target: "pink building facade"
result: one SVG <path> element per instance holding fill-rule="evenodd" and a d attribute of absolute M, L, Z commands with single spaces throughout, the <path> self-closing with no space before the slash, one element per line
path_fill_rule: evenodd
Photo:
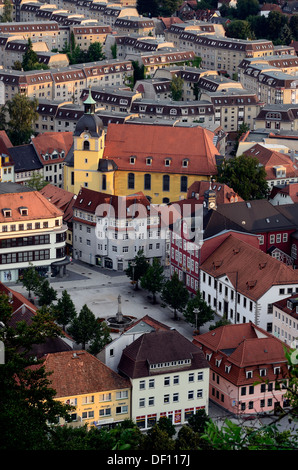
<path fill-rule="evenodd" d="M 259 413 L 273 413 L 276 409 L 285 408 L 288 404 L 286 396 L 286 386 L 288 378 L 288 363 L 284 351 L 285 344 L 275 337 L 264 330 L 250 322 L 242 324 L 224 326 L 195 337 L 193 342 L 202 349 L 210 366 L 209 398 L 214 402 L 235 415 L 253 415 Z"/>

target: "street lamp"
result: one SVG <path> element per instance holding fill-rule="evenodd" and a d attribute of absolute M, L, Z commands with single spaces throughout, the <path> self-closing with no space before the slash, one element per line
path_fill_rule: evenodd
<path fill-rule="evenodd" d="M 136 263 L 135 261 L 131 261 L 130 266 L 131 264 L 132 270 L 132 282 L 134 286 L 135 284 L 134 276 L 135 270 L 134 272 L 136 264 Z"/>
<path fill-rule="evenodd" d="M 193 311 L 195 315 L 195 331 L 197 334 L 197 317 L 199 312 L 199 308 L 194 308 Z"/>

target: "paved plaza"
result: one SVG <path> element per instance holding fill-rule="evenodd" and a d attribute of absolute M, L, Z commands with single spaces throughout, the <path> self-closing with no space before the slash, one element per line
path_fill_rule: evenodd
<path fill-rule="evenodd" d="M 135 290 L 126 274 L 88 265 L 77 261 L 70 264 L 67 268 L 67 273 L 66 277 L 60 278 L 51 278 L 50 282 L 52 286 L 57 292 L 59 298 L 65 288 L 69 293 L 75 305 L 78 313 L 85 303 L 96 317 L 106 319 L 116 314 L 118 309 L 118 296 L 121 295 L 121 303 L 123 315 L 128 315 L 139 319 L 146 315 L 152 316 L 151 317 L 174 328 L 190 340 L 192 340 L 194 328 L 183 320 L 183 315 L 179 315 L 180 319 L 179 321 L 173 319 L 173 311 L 168 307 L 163 305 L 162 301 L 157 297 L 157 304 L 152 304 L 149 293 L 141 289 Z M 10 286 L 17 291 L 23 293 L 27 298 L 27 292 L 19 282 Z M 210 327 L 206 325 L 200 331 L 206 331 Z"/>

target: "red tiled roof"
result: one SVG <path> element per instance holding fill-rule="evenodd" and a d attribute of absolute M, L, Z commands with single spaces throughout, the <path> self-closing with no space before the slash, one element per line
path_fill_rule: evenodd
<path fill-rule="evenodd" d="M 0 223 L 8 222 L 9 223 L 16 221 L 25 221 L 39 219 L 44 219 L 56 217 L 59 217 L 64 214 L 37 191 L 27 191 L 29 192 L 13 193 L 4 193 L 0 195 Z M 28 208 L 28 215 L 21 215 L 20 211 L 20 207 L 24 207 Z M 5 217 L 3 211 L 5 209 L 11 209 L 11 217 Z"/>
<path fill-rule="evenodd" d="M 276 376 L 274 372 L 274 366 L 281 366 L 281 377 L 287 376 L 288 372 L 284 349 L 287 346 L 280 340 L 264 330 L 250 322 L 241 324 L 229 324 L 195 337 L 193 343 L 199 347 L 203 347 L 204 352 L 213 352 L 210 363 L 211 368 L 216 369 L 217 373 L 236 385 L 252 384 L 260 379 L 260 368 L 267 368 L 266 380 L 276 380 Z M 215 365 L 215 359 L 218 355 L 219 352 L 223 359 L 220 366 Z M 246 370 L 251 370 L 253 374 L 252 378 L 246 378 Z M 232 365 L 230 372 L 226 372 L 225 365 Z"/>
<path fill-rule="evenodd" d="M 47 372 L 52 371 L 53 373 L 48 377 L 51 383 L 51 387 L 57 392 L 57 397 L 66 397 L 98 392 L 105 391 L 109 391 L 130 388 L 130 382 L 116 373 L 98 359 L 84 350 L 79 351 L 68 351 L 49 354 L 45 357 L 44 364 Z"/>
<path fill-rule="evenodd" d="M 71 147 L 73 143 L 73 132 L 44 132 L 46 133 L 38 134 L 33 140 L 32 138 L 32 143 L 40 159 L 43 164 L 58 163 L 64 160 Z M 66 156 L 57 158 L 54 160 L 45 160 L 43 155 L 48 154 L 52 154 L 56 150 L 60 154 L 63 150 Z"/>
<path fill-rule="evenodd" d="M 50 183 L 43 188 L 39 191 L 47 200 L 53 204 L 62 211 L 64 212 L 63 221 L 67 222 L 71 220 L 73 214 L 72 209 L 76 198 L 74 194 L 61 188 L 55 186 Z"/>
<path fill-rule="evenodd" d="M 226 275 L 237 289 L 238 292 L 253 300 L 256 300 L 263 296 L 273 285 L 298 284 L 298 273 L 290 267 L 272 257 L 261 250 L 235 237 L 231 233 L 202 264 L 201 269 L 216 278 Z"/>
<path fill-rule="evenodd" d="M 186 174 L 208 175 L 208 176 L 217 174 L 217 169 L 215 157 L 219 153 L 213 143 L 213 138 L 214 134 L 210 131 L 201 127 L 189 128 L 152 125 L 124 124 L 110 124 L 108 128 L 104 153 L 104 158 L 112 159 L 116 164 L 119 170 L 143 171 L 171 173 Z M 152 157 L 152 162 L 150 166 L 146 165 L 146 157 Z M 182 162 L 184 158 L 189 160 L 187 167 L 182 167 Z M 165 167 L 165 158 L 170 158 L 171 162 L 170 166 Z M 130 157 L 135 155 L 136 159 L 135 164 L 130 164 Z"/>
<path fill-rule="evenodd" d="M 134 213 L 129 213 L 126 209 L 136 204 L 142 204 L 146 209 L 150 204 L 149 200 L 144 195 L 142 192 L 137 192 L 131 195 L 125 196 L 117 196 L 95 191 L 85 188 L 81 188 L 74 203 L 73 208 L 78 209 L 92 213 L 96 213 L 97 206 L 104 205 L 107 207 L 110 206 L 114 209 L 113 215 L 126 218 L 133 217 Z"/>
<path fill-rule="evenodd" d="M 216 182 L 212 182 L 210 187 L 210 181 L 196 181 L 188 188 L 188 192 L 187 197 L 189 198 L 193 197 L 192 194 L 195 193 L 196 197 L 198 203 L 203 203 L 204 197 L 204 193 L 211 188 L 212 190 L 216 192 L 216 200 L 217 204 L 237 202 L 244 201 L 239 195 L 235 193 L 233 189 L 228 186 L 228 185 Z"/>
<path fill-rule="evenodd" d="M 298 177 L 298 170 L 289 156 L 277 151 L 272 150 L 267 148 L 260 144 L 256 144 L 247 150 L 242 153 L 247 156 L 251 156 L 257 158 L 259 162 L 265 169 L 267 175 L 266 179 L 270 180 L 278 178 L 275 172 L 274 167 L 280 165 L 286 167 L 286 177 Z"/>

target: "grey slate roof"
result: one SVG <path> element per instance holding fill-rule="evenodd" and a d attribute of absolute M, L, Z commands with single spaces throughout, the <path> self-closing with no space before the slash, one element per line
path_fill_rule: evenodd
<path fill-rule="evenodd" d="M 43 168 L 43 166 L 39 159 L 37 154 L 32 144 L 26 144 L 28 145 L 23 145 L 9 148 L 9 152 L 13 161 L 15 165 L 15 172 L 29 171 L 33 170 L 37 170 Z"/>

